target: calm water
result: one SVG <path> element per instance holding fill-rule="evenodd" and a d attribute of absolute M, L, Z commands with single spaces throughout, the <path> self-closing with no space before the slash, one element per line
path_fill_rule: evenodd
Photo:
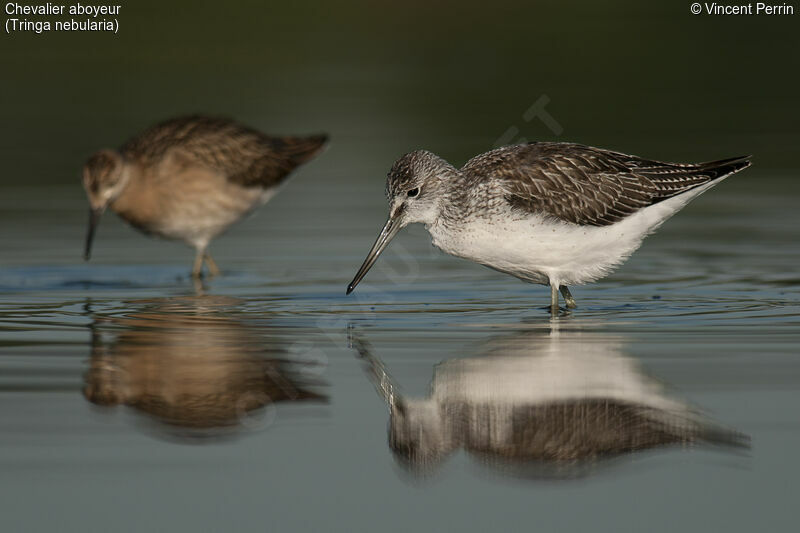
<path fill-rule="evenodd" d="M 0 527 L 9 531 L 163 530 L 568 531 L 793 531 L 800 471 L 800 246 L 797 233 L 799 72 L 790 62 L 798 46 L 797 17 L 695 17 L 675 2 L 492 2 L 429 3 L 240 2 L 140 2 L 124 7 L 119 34 L 5 34 L 0 49 L 0 158 Z M 580 308 L 553 320 L 546 309 L 549 291 L 436 252 L 423 228 L 411 227 L 399 236 L 351 297 L 343 293 L 387 216 L 382 182 L 393 159 L 412 149 L 428 148 L 458 165 L 495 144 L 523 139 L 576 141 L 663 160 L 700 161 L 753 153 L 754 165 L 691 203 L 657 233 L 615 274 L 590 286 L 572 288 Z M 304 168 L 270 204 L 211 245 L 224 275 L 196 288 L 187 277 L 193 253 L 180 245 L 147 239 L 108 214 L 100 226 L 90 264 L 80 260 L 87 212 L 78 172 L 89 152 L 120 143 L 154 121 L 188 111 L 227 115 L 274 133 L 329 132 L 330 150 Z M 546 408 L 561 394 L 578 390 L 607 402 Z M 607 450 L 665 445 L 596 459 L 575 459 L 603 439 Z M 711 442 L 694 446 L 666 443 L 681 428 Z M 543 101 L 552 121 L 525 113 Z"/>
<path fill-rule="evenodd" d="M 73 186 L 59 191 L 58 209 L 37 202 L 34 189 L 12 189 L 3 198 L 3 264 L 0 273 L 0 401 L 3 522 L 80 530 L 87 523 L 114 523 L 123 529 L 245 527 L 264 521 L 277 529 L 342 526 L 400 531 L 418 527 L 468 530 L 507 527 L 532 519 L 545 530 L 748 530 L 761 526 L 773 531 L 792 521 L 800 427 L 798 416 L 800 296 L 796 268 L 800 257 L 788 213 L 793 201 L 770 186 L 756 194 L 741 175 L 697 200 L 660 230 L 618 273 L 597 284 L 573 291 L 581 306 L 572 315 L 550 319 L 547 290 L 435 252 L 420 228 L 402 235 L 354 295 L 344 297 L 345 286 L 379 228 L 384 210 L 379 183 L 369 193 L 375 200 L 360 212 L 350 186 L 326 182 L 320 164 L 303 170 L 289 188 L 262 211 L 217 242 L 214 250 L 226 273 L 197 292 L 186 277 L 192 253 L 178 245 L 145 239 L 110 215 L 103 221 L 91 264 L 79 262 L 84 216 L 83 194 Z M 370 363 L 388 371 L 402 397 L 425 399 L 431 388 L 446 388 L 449 369 L 478 364 L 490 397 L 506 387 L 508 360 L 522 362 L 524 379 L 545 391 L 569 379 L 615 386 L 650 389 L 659 400 L 699 411 L 707 423 L 731 434 L 728 444 L 690 447 L 670 446 L 593 461 L 500 460 L 494 455 L 456 447 L 436 459 L 434 469 L 417 469 L 392 452 L 388 436 L 389 412 L 371 380 Z M 356 348 L 369 346 L 367 359 Z"/>

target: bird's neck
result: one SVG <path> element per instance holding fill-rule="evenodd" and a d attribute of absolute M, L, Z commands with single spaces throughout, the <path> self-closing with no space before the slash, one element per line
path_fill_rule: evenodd
<path fill-rule="evenodd" d="M 442 224 L 446 226 L 464 217 L 466 211 L 469 211 L 474 199 L 470 197 L 469 191 L 473 189 L 465 185 L 465 176 L 454 167 L 450 167 L 447 171 L 439 175 L 440 179 L 439 190 L 439 198 L 437 209 L 436 224 Z"/>
<path fill-rule="evenodd" d="M 124 185 L 110 205 L 111 209 L 124 219 L 137 226 L 143 225 L 154 216 L 159 203 L 153 187 L 148 187 L 147 181 L 139 165 L 128 161 L 123 167 Z"/>

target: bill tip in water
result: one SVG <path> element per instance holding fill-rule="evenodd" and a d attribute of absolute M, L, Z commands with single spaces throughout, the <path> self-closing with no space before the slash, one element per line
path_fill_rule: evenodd
<path fill-rule="evenodd" d="M 351 294 L 355 288 L 356 287 L 352 285 L 352 284 L 347 287 L 346 294 L 347 295 Z"/>

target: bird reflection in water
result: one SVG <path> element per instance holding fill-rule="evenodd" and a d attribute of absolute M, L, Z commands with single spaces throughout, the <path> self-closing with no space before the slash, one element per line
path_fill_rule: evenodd
<path fill-rule="evenodd" d="M 674 446 L 707 445 L 731 448 L 749 448 L 749 437 L 710 422 L 686 404 L 668 396 L 659 382 L 643 374 L 635 360 L 623 355 L 621 339 L 554 329 L 550 331 L 528 331 L 493 342 L 483 356 L 446 360 L 435 367 L 428 397 L 414 399 L 404 396 L 368 343 L 357 336 L 351 336 L 351 343 L 365 363 L 368 374 L 390 409 L 389 445 L 398 463 L 416 476 L 428 476 L 459 448 L 495 471 L 518 477 L 565 478 L 587 475 L 609 460 L 639 451 Z"/>
<path fill-rule="evenodd" d="M 158 435 L 176 438 L 202 438 L 228 436 L 244 430 L 254 431 L 267 428 L 275 415 L 275 403 L 303 401 L 326 402 L 328 398 L 310 389 L 319 384 L 305 377 L 316 372 L 304 372 L 306 363 L 288 361 L 282 344 L 264 338 L 245 324 L 220 312 L 232 303 L 224 298 L 202 296 L 175 300 L 157 300 L 145 306 L 143 311 L 123 318 L 96 319 L 92 327 L 92 347 L 90 367 L 85 377 L 84 397 L 92 403 L 103 406 L 125 405 L 144 415 Z M 100 327 L 118 331 L 113 342 L 107 344 L 101 339 Z"/>

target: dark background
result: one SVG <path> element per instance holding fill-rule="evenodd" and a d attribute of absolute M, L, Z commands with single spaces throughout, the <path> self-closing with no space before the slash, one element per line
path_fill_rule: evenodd
<path fill-rule="evenodd" d="M 408 150 L 425 147 L 458 164 L 491 147 L 511 126 L 520 130 L 514 140 L 570 140 L 665 160 L 696 161 L 753 153 L 756 166 L 747 178 L 752 182 L 793 174 L 797 167 L 794 150 L 798 140 L 798 16 L 692 16 L 689 2 L 448 2 L 410 1 L 402 2 L 214 2 L 188 1 L 124 3 L 119 17 L 120 33 L 4 33 L 0 49 L 2 116 L 0 151 L 4 164 L 1 185 L 78 183 L 82 161 L 95 149 L 117 145 L 155 121 L 181 113 L 198 112 L 231 116 L 266 131 L 278 133 L 329 132 L 333 139 L 326 165 L 335 179 L 382 179 L 394 159 Z M 550 101 L 546 109 L 564 129 L 558 136 L 537 119 L 525 123 L 521 115 L 544 94 Z"/>

